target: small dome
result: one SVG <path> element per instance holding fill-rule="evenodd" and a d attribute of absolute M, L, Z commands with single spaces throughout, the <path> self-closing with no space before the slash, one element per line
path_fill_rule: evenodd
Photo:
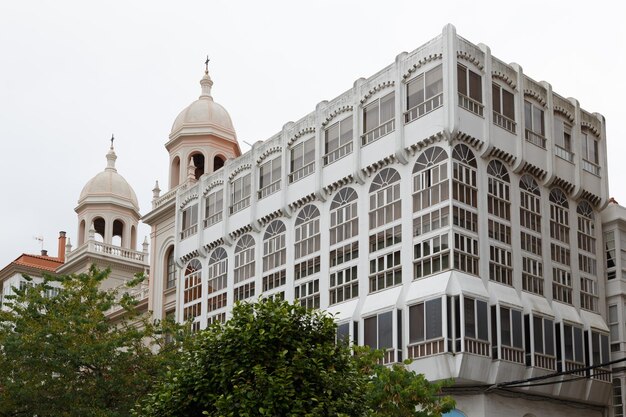
<path fill-rule="evenodd" d="M 125 178 L 118 173 L 115 167 L 115 161 L 117 157 L 112 145 L 107 155 L 107 166 L 104 171 L 99 173 L 86 183 L 81 192 L 78 203 L 80 206 L 86 203 L 114 203 L 134 210 L 139 213 L 139 207 L 137 198 L 135 192 L 125 179 Z"/>
<path fill-rule="evenodd" d="M 225 138 L 236 142 L 236 136 L 234 127 L 231 119 L 227 111 L 219 104 L 214 101 L 211 95 L 211 88 L 213 83 L 207 71 L 200 82 L 202 88 L 202 93 L 198 99 L 182 110 L 175 120 L 172 127 L 170 135 L 170 139 L 186 135 L 215 134 Z"/>

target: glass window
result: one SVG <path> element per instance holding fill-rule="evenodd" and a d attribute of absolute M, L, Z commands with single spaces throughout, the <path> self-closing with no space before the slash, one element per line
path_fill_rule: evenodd
<path fill-rule="evenodd" d="M 220 189 L 215 192 L 208 195 L 206 199 L 205 218 L 204 226 L 208 227 L 222 220 L 223 202 L 223 190 Z"/>
<path fill-rule="evenodd" d="M 202 264 L 196 259 L 192 259 L 185 268 L 183 296 L 183 319 L 186 321 L 192 319 L 194 321 L 200 317 L 201 313 L 202 280 L 201 276 Z"/>
<path fill-rule="evenodd" d="M 320 250 L 320 238 L 319 221 L 320 213 L 316 206 L 309 204 L 301 209 L 295 221 L 295 259 L 311 254 Z"/>
<path fill-rule="evenodd" d="M 249 206 L 250 205 L 251 185 L 251 174 L 247 174 L 232 181 L 231 186 L 231 204 L 230 210 L 231 214 L 239 211 Z"/>
<path fill-rule="evenodd" d="M 442 66 L 440 65 L 422 74 L 410 81 L 407 85 L 407 112 L 405 115 L 405 122 L 409 122 L 426 114 L 442 105 L 443 101 L 443 87 Z"/>
<path fill-rule="evenodd" d="M 234 283 L 239 283 L 247 280 L 255 276 L 255 240 L 251 235 L 245 234 L 237 242 L 235 249 Z"/>
<path fill-rule="evenodd" d="M 395 128 L 394 120 L 395 114 L 395 94 L 393 92 L 383 97 L 375 100 L 363 108 L 363 131 L 362 144 L 366 145 L 393 131 Z"/>
<path fill-rule="evenodd" d="M 336 194 L 332 201 L 330 208 L 330 244 L 333 245 L 358 235 L 358 197 L 356 191 L 350 187 L 344 187 Z"/>
<path fill-rule="evenodd" d="M 443 329 L 442 302 L 441 297 L 411 306 L 409 309 L 409 343 L 412 344 L 443 337 Z"/>
<path fill-rule="evenodd" d="M 353 116 L 350 116 L 332 125 L 325 130 L 325 149 L 324 164 L 327 165 L 351 153 L 352 152 L 353 134 Z"/>
<path fill-rule="evenodd" d="M 294 146 L 291 150 L 291 160 L 290 182 L 295 182 L 311 174 L 315 171 L 315 138 L 313 137 Z"/>
<path fill-rule="evenodd" d="M 262 164 L 259 169 L 259 199 L 263 198 L 279 190 L 280 189 L 281 169 L 281 157 L 279 156 Z"/>

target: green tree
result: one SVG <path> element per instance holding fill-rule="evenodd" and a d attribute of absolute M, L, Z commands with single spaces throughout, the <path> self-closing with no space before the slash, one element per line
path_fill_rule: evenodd
<path fill-rule="evenodd" d="M 176 361 L 176 350 L 180 342 L 166 344 L 165 331 L 180 341 L 185 337 L 181 328 L 172 323 L 155 324 L 135 310 L 136 301 L 126 294 L 117 303 L 118 294 L 114 291 L 101 291 L 100 286 L 110 272 L 91 267 L 90 273 L 56 277 L 46 276 L 42 283 L 15 290 L 15 295 L 6 298 L 5 310 L 0 313 L 0 416 L 51 417 L 105 416 L 109 417 L 128 416 L 133 404 L 153 388 L 154 381 L 166 367 Z M 117 304 L 126 311 L 121 319 L 111 323 L 104 314 Z M 57 295 L 52 294 L 52 281 L 58 281 L 61 287 Z M 137 277 L 135 284 L 143 278 Z"/>
<path fill-rule="evenodd" d="M 153 393 L 139 402 L 134 411 L 134 416 L 149 417 L 170 417 L 223 416 L 236 417 L 271 416 L 352 416 L 356 417 L 379 416 L 436 416 L 452 408 L 454 404 L 450 397 L 439 397 L 441 385 L 428 383 L 422 376 L 407 370 L 402 364 L 389 368 L 378 364 L 382 353 L 364 348 L 351 349 L 347 344 L 335 342 L 337 325 L 327 313 L 272 299 L 262 299 L 256 303 L 243 303 L 235 305 L 231 319 L 196 334 L 192 343 L 185 349 L 178 367 L 170 370 Z"/>

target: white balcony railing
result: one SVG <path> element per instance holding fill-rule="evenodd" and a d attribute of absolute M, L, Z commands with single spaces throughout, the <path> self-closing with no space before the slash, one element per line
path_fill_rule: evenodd
<path fill-rule="evenodd" d="M 437 95 L 410 109 L 404 113 L 404 120 L 406 124 L 423 116 L 442 106 L 443 104 L 443 93 Z"/>
<path fill-rule="evenodd" d="M 180 234 L 180 239 L 182 240 L 188 237 L 197 233 L 198 228 L 197 223 L 183 230 Z"/>
<path fill-rule="evenodd" d="M 389 133 L 395 130 L 395 119 L 391 119 L 383 124 L 367 132 L 361 136 L 362 142 L 362 146 L 364 146 L 375 141 Z"/>
<path fill-rule="evenodd" d="M 582 166 L 583 170 L 584 170 L 598 176 L 600 175 L 600 167 L 597 165 L 591 162 L 584 159 L 582 161 Z"/>
<path fill-rule="evenodd" d="M 525 137 L 526 141 L 544 149 L 546 148 L 546 138 L 528 129 L 525 129 Z"/>
<path fill-rule="evenodd" d="M 573 153 L 558 145 L 555 145 L 555 152 L 556 156 L 569 162 L 573 162 L 574 155 Z"/>
<path fill-rule="evenodd" d="M 408 354 L 409 358 L 417 358 L 443 353 L 445 349 L 444 344 L 444 338 L 437 339 L 429 340 L 422 342 L 412 344 L 408 346 Z"/>
<path fill-rule="evenodd" d="M 516 133 L 516 122 L 513 120 L 493 110 L 493 120 L 494 124 L 514 134 Z"/>
<path fill-rule="evenodd" d="M 324 165 L 329 165 L 335 161 L 340 159 L 349 154 L 352 153 L 353 147 L 353 142 L 349 142 L 345 144 L 330 152 L 323 157 L 324 161 Z"/>
<path fill-rule="evenodd" d="M 459 102 L 459 106 L 483 118 L 484 110 L 484 106 L 479 102 L 460 93 L 458 95 Z"/>
<path fill-rule="evenodd" d="M 234 203 L 230 208 L 230 214 L 233 214 L 241 210 L 242 210 L 250 205 L 250 196 L 247 197 L 242 199 Z"/>
<path fill-rule="evenodd" d="M 315 171 L 315 162 L 311 162 L 301 168 L 300 168 L 289 174 L 289 182 L 292 183 L 297 181 L 311 174 Z"/>
<path fill-rule="evenodd" d="M 274 193 L 280 189 L 280 178 L 272 183 L 262 188 L 258 191 L 258 198 L 261 199 L 265 197 Z"/>
<path fill-rule="evenodd" d="M 221 221 L 222 219 L 222 212 L 220 211 L 208 217 L 204 220 L 204 228 L 206 228 Z"/>
<path fill-rule="evenodd" d="M 537 367 L 550 370 L 556 370 L 556 360 L 554 356 L 550 356 L 538 353 L 534 353 L 534 366 Z"/>
<path fill-rule="evenodd" d="M 481 340 L 469 338 L 465 337 L 465 352 L 474 354 L 482 356 L 489 356 L 489 343 Z"/>
<path fill-rule="evenodd" d="M 523 349 L 512 347 L 506 346 L 502 346 L 501 351 L 502 359 L 506 361 L 518 363 L 524 363 L 525 354 Z"/>

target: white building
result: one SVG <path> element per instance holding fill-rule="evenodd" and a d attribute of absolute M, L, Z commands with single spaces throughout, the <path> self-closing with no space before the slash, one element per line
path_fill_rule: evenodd
<path fill-rule="evenodd" d="M 180 320 L 193 319 L 195 329 L 226 318 L 234 301 L 276 295 L 336 314 L 341 336 L 386 350 L 386 363 L 414 357 L 413 367 L 432 379 L 455 378 L 458 409 L 468 416 L 602 416 L 610 399 L 612 379 L 607 367 L 580 370 L 609 362 L 609 329 L 606 323 L 606 304 L 600 211 L 608 201 L 605 124 L 603 116 L 583 110 L 575 99 L 560 97 L 548 83 L 534 81 L 516 64 L 507 64 L 492 56 L 488 47 L 463 40 L 449 24 L 441 35 L 412 52 L 398 55 L 395 62 L 367 79 L 357 79 L 352 88 L 333 100 L 319 103 L 315 110 L 241 155 L 230 116 L 211 96 L 212 81 L 207 72 L 201 81 L 202 95 L 176 118 L 166 148 L 170 155 L 170 188 L 163 196 L 156 184 L 151 211 L 142 218 L 152 227 L 150 307 L 158 318 L 173 313 Z M 505 387 L 496 384 L 550 374 L 561 370 L 575 373 L 540 381 L 535 386 Z"/>

